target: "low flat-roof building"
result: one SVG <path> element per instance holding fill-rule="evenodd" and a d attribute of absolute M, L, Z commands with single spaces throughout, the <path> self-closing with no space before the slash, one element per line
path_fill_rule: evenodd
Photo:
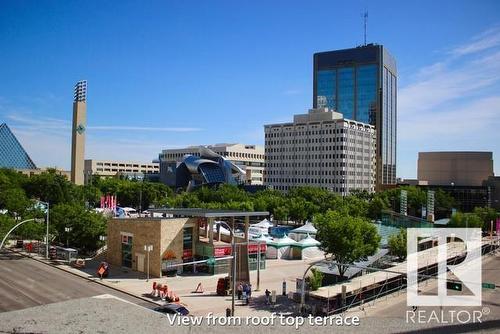
<path fill-rule="evenodd" d="M 98 175 L 104 177 L 112 177 L 120 175 L 131 176 L 137 176 L 133 178 L 141 178 L 148 174 L 159 174 L 159 163 L 150 162 L 150 163 L 130 161 L 100 160 L 90 159 L 86 159 L 84 163 L 84 167 L 85 183 L 88 183 L 92 175 Z"/>
<path fill-rule="evenodd" d="M 230 258 L 205 264 L 195 265 L 177 266 L 180 264 L 200 260 L 216 259 L 232 255 L 232 235 L 223 231 L 234 230 L 234 242 L 238 244 L 237 253 L 238 259 L 237 264 L 238 276 L 244 281 L 248 281 L 248 270 L 255 269 L 260 248 L 260 257 L 261 268 L 265 266 L 265 255 L 266 245 L 249 241 L 248 229 L 251 217 L 263 217 L 268 216 L 269 212 L 247 212 L 224 210 L 187 209 L 151 209 L 151 215 L 161 213 L 170 218 L 158 218 L 146 217 L 130 219 L 124 218 L 115 218 L 108 221 L 107 236 L 108 247 L 107 258 L 111 264 L 142 272 L 147 270 L 146 266 L 147 254 L 144 246 L 152 246 L 149 256 L 151 275 L 159 277 L 176 272 L 205 272 L 213 274 L 228 273 L 230 266 Z M 226 221 L 223 223 L 217 223 L 218 219 Z"/>

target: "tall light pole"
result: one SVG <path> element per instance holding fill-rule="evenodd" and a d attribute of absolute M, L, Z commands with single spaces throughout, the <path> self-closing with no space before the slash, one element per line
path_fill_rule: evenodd
<path fill-rule="evenodd" d="M 17 224 L 7 232 L 2 241 L 0 244 L 0 250 L 3 247 L 4 243 L 9 235 L 14 230 L 19 226 L 25 223 L 32 221 L 37 221 L 37 219 L 33 218 L 32 219 L 28 219 L 20 222 L 20 223 Z"/>
<path fill-rule="evenodd" d="M 72 230 L 72 227 L 65 227 L 66 237 L 66 246 L 68 249 L 69 245 L 69 234 Z"/>
<path fill-rule="evenodd" d="M 233 259 L 232 286 L 232 299 L 231 312 L 231 316 L 234 316 L 235 308 L 235 300 L 236 280 L 236 245 L 234 242 L 234 235 L 233 237 L 232 247 Z"/>
<path fill-rule="evenodd" d="M 260 250 L 261 242 L 259 239 L 257 242 L 258 251 L 257 249 L 257 286 L 255 291 L 259 291 L 260 289 L 260 262 L 261 252 Z"/>
<path fill-rule="evenodd" d="M 149 281 L 149 276 L 150 260 L 149 261 L 150 256 L 149 255 L 150 253 L 153 249 L 153 245 L 144 245 L 144 251 L 147 252 L 147 276 L 146 281 Z"/>
<path fill-rule="evenodd" d="M 46 206 L 46 259 L 49 259 L 49 204 L 50 203 L 39 200 L 38 201 L 38 202 Z"/>
<path fill-rule="evenodd" d="M 232 223 L 232 229 L 226 222 L 222 221 L 220 223 L 225 225 L 230 231 L 231 235 L 232 255 L 233 256 L 232 263 L 233 261 L 232 268 L 232 289 L 231 315 L 234 316 L 235 306 L 235 301 L 236 279 L 236 248 L 234 232 L 234 217 Z"/>

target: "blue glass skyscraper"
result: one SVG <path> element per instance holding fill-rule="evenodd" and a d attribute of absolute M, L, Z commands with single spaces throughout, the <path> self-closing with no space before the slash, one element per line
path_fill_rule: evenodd
<path fill-rule="evenodd" d="M 313 108 L 319 108 L 326 107 L 341 113 L 346 118 L 374 125 L 377 133 L 377 172 L 376 181 L 378 190 L 386 185 L 396 184 L 396 144 L 397 122 L 397 74 L 396 61 L 382 45 L 369 44 L 369 45 L 349 49 L 324 52 L 314 54 L 313 85 Z"/>
<path fill-rule="evenodd" d="M 0 125 L 0 168 L 30 169 L 36 169 L 36 166 L 7 125 L 4 123 Z"/>

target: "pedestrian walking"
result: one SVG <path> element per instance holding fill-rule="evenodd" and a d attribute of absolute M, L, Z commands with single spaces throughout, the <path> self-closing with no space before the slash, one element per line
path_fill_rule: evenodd
<path fill-rule="evenodd" d="M 270 302 L 270 298 L 271 292 L 267 289 L 265 290 L 266 300 L 266 304 L 268 304 L 269 306 Z"/>
<path fill-rule="evenodd" d="M 243 292 L 243 284 L 242 286 L 241 281 L 237 286 L 237 292 L 238 300 L 241 300 Z"/>

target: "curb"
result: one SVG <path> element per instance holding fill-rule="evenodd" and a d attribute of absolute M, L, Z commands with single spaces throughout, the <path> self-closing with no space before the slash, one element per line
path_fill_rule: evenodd
<path fill-rule="evenodd" d="M 162 304 L 156 302 L 134 294 L 104 283 L 98 280 L 88 277 L 83 276 L 76 273 L 57 266 L 42 260 L 36 258 L 31 256 L 9 248 L 4 248 L 10 251 L 18 254 L 24 257 L 26 257 L 38 262 L 68 273 L 80 278 L 87 280 L 106 287 L 119 292 L 127 295 L 155 305 L 160 307 Z"/>

